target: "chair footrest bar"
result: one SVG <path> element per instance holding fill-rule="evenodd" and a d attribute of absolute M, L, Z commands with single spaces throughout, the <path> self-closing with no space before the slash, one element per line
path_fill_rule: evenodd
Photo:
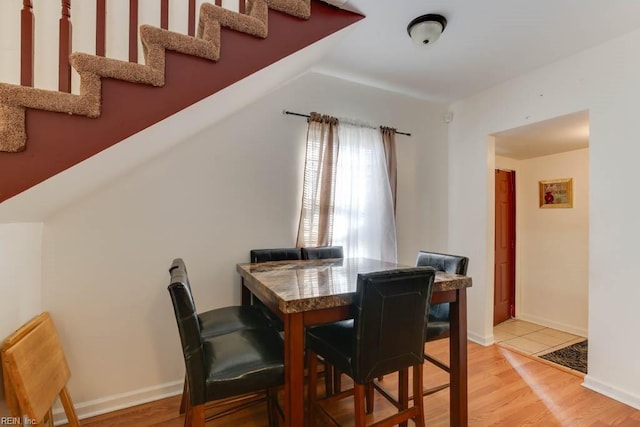
<path fill-rule="evenodd" d="M 425 353 L 424 358 L 431 363 L 443 370 L 449 373 L 450 373 L 450 367 L 444 363 L 432 357 Z"/>
<path fill-rule="evenodd" d="M 402 409 L 396 397 L 395 397 L 390 393 L 380 384 L 378 380 L 373 380 L 373 385 L 375 389 L 393 405 L 398 409 Z"/>
<path fill-rule="evenodd" d="M 208 422 L 240 411 L 262 403 L 266 401 L 266 396 L 255 400 L 246 401 L 239 403 L 232 407 L 210 415 L 205 417 L 205 421 Z M 215 407 L 222 406 L 222 405 L 216 403 Z M 207 409 L 209 406 L 207 404 Z"/>
<path fill-rule="evenodd" d="M 450 387 L 450 384 L 448 383 L 446 384 L 445 384 L 430 388 L 423 391 L 423 396 L 427 396 L 435 393 Z"/>

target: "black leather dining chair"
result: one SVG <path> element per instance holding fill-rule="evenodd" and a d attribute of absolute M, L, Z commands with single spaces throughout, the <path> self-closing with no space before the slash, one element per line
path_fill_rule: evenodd
<path fill-rule="evenodd" d="M 250 250 L 250 259 L 252 263 L 259 263 L 275 261 L 293 261 L 302 259 L 302 253 L 300 248 L 274 248 L 272 249 L 254 249 Z M 252 305 L 262 310 L 264 315 L 267 317 L 274 327 L 281 331 L 285 330 L 281 319 L 267 307 L 257 298 L 252 295 L 251 301 Z"/>
<path fill-rule="evenodd" d="M 420 251 L 417 256 L 416 263 L 417 266 L 428 266 L 432 267 L 436 270 L 454 274 L 466 275 L 469 261 L 468 257 L 442 253 L 424 251 Z M 430 342 L 441 339 L 446 338 L 450 336 L 450 303 L 431 304 L 426 331 L 425 342 Z M 447 372 L 450 372 L 449 366 L 425 353 L 425 359 Z M 448 387 L 448 383 L 424 391 L 423 395 L 431 394 Z"/>
<path fill-rule="evenodd" d="M 408 399 L 398 405 L 398 412 L 382 421 L 383 425 L 398 424 L 411 419 L 419 426 L 424 426 L 424 412 L 422 398 L 425 322 L 427 317 L 435 273 L 434 268 L 424 267 L 360 274 L 358 278 L 354 307 L 355 316 L 352 322 L 340 322 L 308 328 L 306 335 L 306 344 L 310 375 L 308 399 L 310 425 L 314 425 L 316 409 L 329 416 L 327 410 L 317 403 L 316 354 L 321 356 L 354 380 L 354 388 L 323 399 L 330 402 L 354 394 L 356 427 L 365 426 L 366 411 L 365 396 L 374 390 L 369 386 L 376 377 L 399 371 L 403 378 L 408 378 L 408 368 L 413 367 L 413 406 L 409 408 Z M 399 396 L 408 396 L 408 381 L 399 381 Z"/>
<path fill-rule="evenodd" d="M 297 260 L 302 260 L 301 248 L 274 248 L 272 249 L 252 249 L 250 252 L 250 261 L 253 263 L 257 263 L 274 261 Z"/>
<path fill-rule="evenodd" d="M 168 288 L 173 305 L 182 347 L 186 371 L 187 412 L 184 426 L 205 427 L 205 404 L 233 397 L 265 391 L 268 404 L 269 426 L 276 425 L 276 394 L 273 389 L 284 383 L 284 348 L 282 339 L 276 330 L 269 326 L 255 329 L 243 329 L 212 336 L 204 336 L 199 316 L 196 310 L 186 272 L 182 262 L 174 262 L 170 271 L 171 279 Z M 241 405 L 221 412 L 209 418 L 213 419 L 234 412 L 245 406 Z M 244 404 L 249 399 L 255 401 L 254 396 L 250 395 L 238 400 Z"/>
<path fill-rule="evenodd" d="M 324 246 L 320 247 L 302 247 L 302 259 L 308 260 L 315 259 L 344 258 L 344 252 L 342 246 Z"/>
<path fill-rule="evenodd" d="M 250 252 L 250 259 L 252 263 L 257 263 L 277 261 L 293 261 L 302 259 L 302 252 L 301 248 L 269 248 L 267 249 L 252 249 Z M 280 331 L 284 331 L 284 325 L 281 319 L 267 307 L 257 298 L 252 298 L 252 304 L 257 307 L 263 310 L 264 314 L 275 328 Z M 324 362 L 325 386 L 326 391 L 329 395 L 333 393 L 333 368 Z"/>
<path fill-rule="evenodd" d="M 197 317 L 199 328 L 199 332 L 202 338 L 207 338 L 214 337 L 241 330 L 260 329 L 271 327 L 271 322 L 264 314 L 263 310 L 256 307 L 248 306 L 228 306 L 197 313 Z M 192 294 L 185 263 L 181 258 L 173 259 L 172 265 L 169 270 L 170 274 L 175 270 L 179 271 L 190 296 Z M 187 381 L 185 378 L 185 384 L 180 409 L 181 414 L 185 412 L 187 401 Z M 194 302 L 193 309 L 196 310 Z"/>

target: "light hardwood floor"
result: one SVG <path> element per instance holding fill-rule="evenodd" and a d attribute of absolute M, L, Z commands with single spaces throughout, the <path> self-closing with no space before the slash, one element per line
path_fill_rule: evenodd
<path fill-rule="evenodd" d="M 640 426 L 640 411 L 603 396 L 581 386 L 581 378 L 527 356 L 496 346 L 484 347 L 470 342 L 468 346 L 469 356 L 469 426 L 498 426 L 513 427 L 522 426 L 565 427 L 588 426 Z M 86 427 L 145 426 L 157 426 L 176 427 L 183 425 L 183 418 L 178 415 L 179 396 L 83 420 L 82 425 Z M 425 398 L 426 424 L 430 426 L 449 426 L 448 389 Z M 260 427 L 267 426 L 265 405 L 260 405 L 253 408 L 208 424 L 208 426 L 238 426 Z M 341 424 L 347 426 L 353 425 L 353 405 L 351 399 L 347 399 L 335 407 L 334 415 Z M 427 363 L 425 367 L 425 385 L 436 385 L 447 379 L 446 374 Z M 443 360 L 448 359 L 448 344 L 447 339 L 428 344 L 427 352 Z M 376 394 L 376 413 L 381 417 L 390 409 L 380 396 Z M 384 381 L 391 387 L 395 387 L 396 381 L 395 376 L 389 374 Z M 317 425 L 325 426 L 320 418 Z"/>

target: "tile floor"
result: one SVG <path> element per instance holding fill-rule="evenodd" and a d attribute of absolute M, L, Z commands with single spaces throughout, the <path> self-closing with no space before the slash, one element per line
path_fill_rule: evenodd
<path fill-rule="evenodd" d="M 497 344 L 512 347 L 527 354 L 539 356 L 585 340 L 586 338 L 549 328 L 526 321 L 515 319 L 510 319 L 494 327 L 494 339 Z"/>

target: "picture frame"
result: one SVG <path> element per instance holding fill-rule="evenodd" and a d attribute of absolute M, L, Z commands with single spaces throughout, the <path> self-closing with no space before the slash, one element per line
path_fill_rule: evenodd
<path fill-rule="evenodd" d="M 539 204 L 540 208 L 573 208 L 573 191 L 572 178 L 563 178 L 565 179 L 544 180 L 539 182 Z"/>

